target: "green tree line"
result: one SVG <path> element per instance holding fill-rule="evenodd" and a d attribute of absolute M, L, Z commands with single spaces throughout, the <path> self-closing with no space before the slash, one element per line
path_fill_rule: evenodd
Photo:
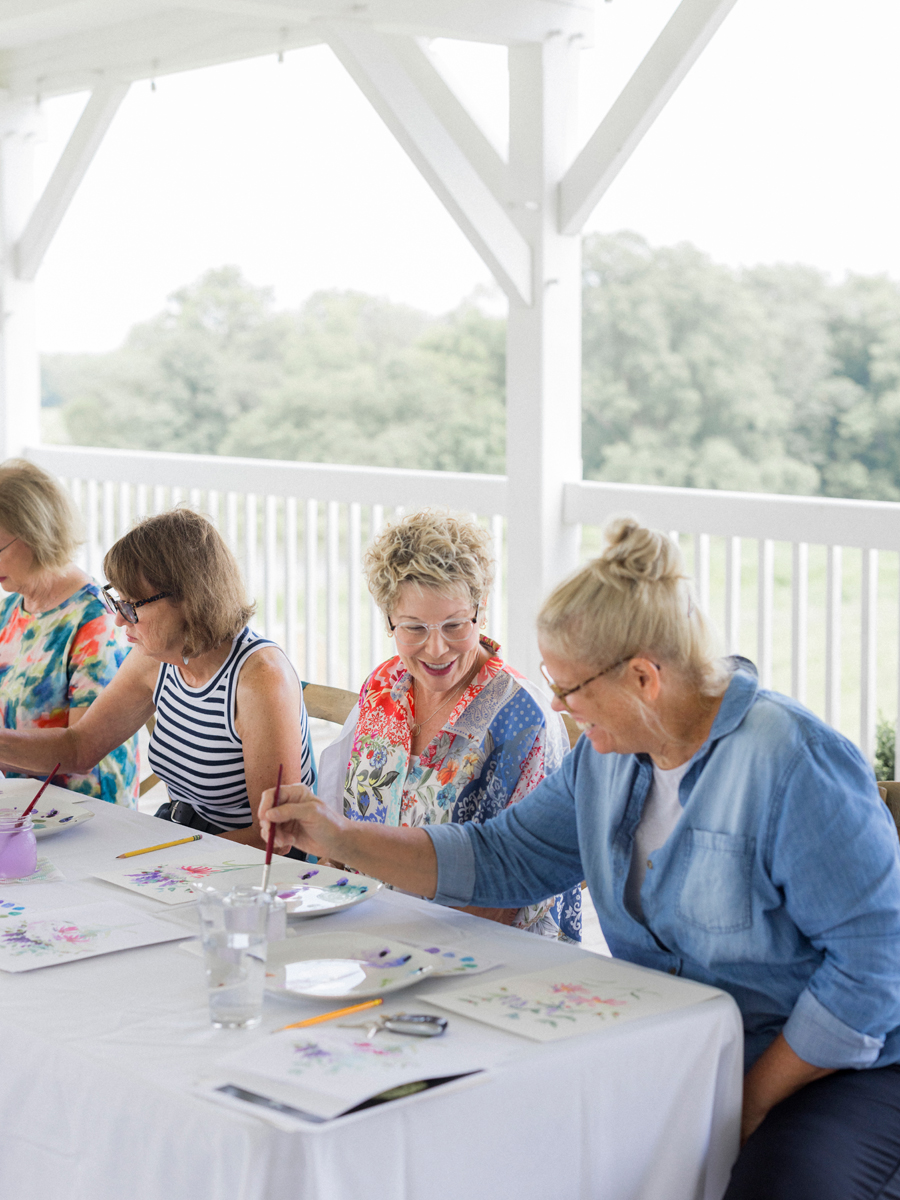
<path fill-rule="evenodd" d="M 693 246 L 653 247 L 637 234 L 590 235 L 584 246 L 583 425 L 585 476 L 628 482 L 900 500 L 900 285 L 884 276 L 851 276 L 837 283 L 806 265 L 777 265 L 738 270 L 716 263 Z M 278 311 L 269 290 L 250 285 L 235 267 L 223 267 L 175 293 L 163 313 L 133 328 L 120 348 L 105 354 L 44 356 L 44 401 L 57 437 L 76 444 L 467 471 L 504 472 L 504 322 L 469 302 L 439 318 L 378 297 L 336 291 L 315 293 L 298 311 Z"/>

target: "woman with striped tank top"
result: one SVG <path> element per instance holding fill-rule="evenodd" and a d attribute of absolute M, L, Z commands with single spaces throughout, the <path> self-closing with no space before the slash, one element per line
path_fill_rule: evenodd
<path fill-rule="evenodd" d="M 0 759 L 38 773 L 61 761 L 63 770 L 87 770 L 157 714 L 148 757 L 153 770 L 168 786 L 170 800 L 157 811 L 157 817 L 262 848 L 257 812 L 262 790 L 274 786 L 280 763 L 286 778 L 312 783 L 314 777 L 301 684 L 281 648 L 248 628 L 251 611 L 236 561 L 210 519 L 189 510 L 179 509 L 143 520 L 111 548 L 103 563 L 110 583 L 101 591 L 132 648 L 117 675 L 74 727 L 17 734 L 0 731 Z"/>

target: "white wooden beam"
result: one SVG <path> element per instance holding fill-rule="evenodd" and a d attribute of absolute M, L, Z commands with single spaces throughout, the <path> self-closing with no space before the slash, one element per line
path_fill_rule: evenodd
<path fill-rule="evenodd" d="M 737 0 L 683 0 L 596 130 L 564 176 L 559 187 L 559 213 L 560 231 L 567 234 L 579 233 L 593 210 L 734 5 Z"/>
<path fill-rule="evenodd" d="M 436 111 L 421 83 L 411 74 L 404 60 L 413 53 L 394 35 L 384 35 L 360 24 L 341 22 L 327 25 L 329 45 L 461 228 L 513 303 L 529 305 L 532 297 L 532 252 L 528 243 L 454 135 Z"/>
<path fill-rule="evenodd" d="M 504 206 L 509 198 L 507 164 L 444 78 L 418 40 L 410 38 L 394 38 L 392 44 L 412 79 L 422 92 L 434 113 L 464 152 L 469 161 L 499 203 Z"/>
<path fill-rule="evenodd" d="M 36 204 L 15 249 L 17 277 L 28 282 L 34 280 L 46 252 L 117 111 L 128 92 L 129 83 L 117 81 L 104 81 L 95 88 L 40 198 Z"/>

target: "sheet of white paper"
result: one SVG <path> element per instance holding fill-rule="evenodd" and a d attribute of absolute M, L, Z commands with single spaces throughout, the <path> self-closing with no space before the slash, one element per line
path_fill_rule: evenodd
<path fill-rule="evenodd" d="M 136 947 L 181 939 L 186 934 L 169 923 L 160 922 L 125 904 L 109 902 L 30 912 L 27 903 L 0 900 L 0 971 L 21 972 Z"/>
<path fill-rule="evenodd" d="M 258 883 L 261 869 L 255 853 L 250 861 L 245 847 L 219 839 L 205 838 L 200 841 L 147 854 L 119 860 L 105 870 L 94 872 L 95 877 L 170 905 L 187 903 L 197 898 L 194 885 L 213 881 L 212 877 L 227 873 L 247 872 L 246 882 Z M 234 882 L 245 882 L 239 878 Z"/>
<path fill-rule="evenodd" d="M 614 959 L 599 956 L 534 973 L 510 978 L 499 977 L 475 986 L 428 997 L 428 1003 L 536 1041 L 551 1041 L 584 1033 L 600 1033 L 629 1021 L 698 1003 L 720 994 L 715 988 L 641 969 Z"/>
<path fill-rule="evenodd" d="M 452 1077 L 492 1067 L 517 1053 L 515 1043 L 470 1026 L 453 1027 L 453 1021 L 442 1036 L 430 1039 L 378 1032 L 369 1040 L 365 1028 L 345 1029 L 332 1023 L 327 1030 L 314 1027 L 258 1037 L 251 1046 L 219 1062 L 213 1081 L 203 1085 L 205 1093 L 215 1099 L 218 1088 L 231 1084 L 320 1117 L 332 1118 L 389 1089 L 428 1079 Z M 347 1017 L 348 1022 L 365 1024 L 366 1012 Z"/>

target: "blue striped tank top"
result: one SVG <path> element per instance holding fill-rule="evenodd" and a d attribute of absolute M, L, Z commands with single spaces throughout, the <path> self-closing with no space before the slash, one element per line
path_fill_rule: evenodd
<path fill-rule="evenodd" d="M 148 762 L 157 776 L 167 784 L 170 799 L 189 803 L 203 818 L 226 829 L 247 828 L 253 821 L 246 787 L 242 744 L 234 724 L 238 676 L 243 665 L 254 652 L 275 644 L 245 627 L 236 637 L 227 660 L 211 680 L 197 689 L 186 685 L 176 665 L 161 664 L 154 695 L 156 722 L 148 747 Z M 314 780 L 307 715 L 301 696 L 301 720 L 303 743 L 301 781 L 311 787 Z"/>

